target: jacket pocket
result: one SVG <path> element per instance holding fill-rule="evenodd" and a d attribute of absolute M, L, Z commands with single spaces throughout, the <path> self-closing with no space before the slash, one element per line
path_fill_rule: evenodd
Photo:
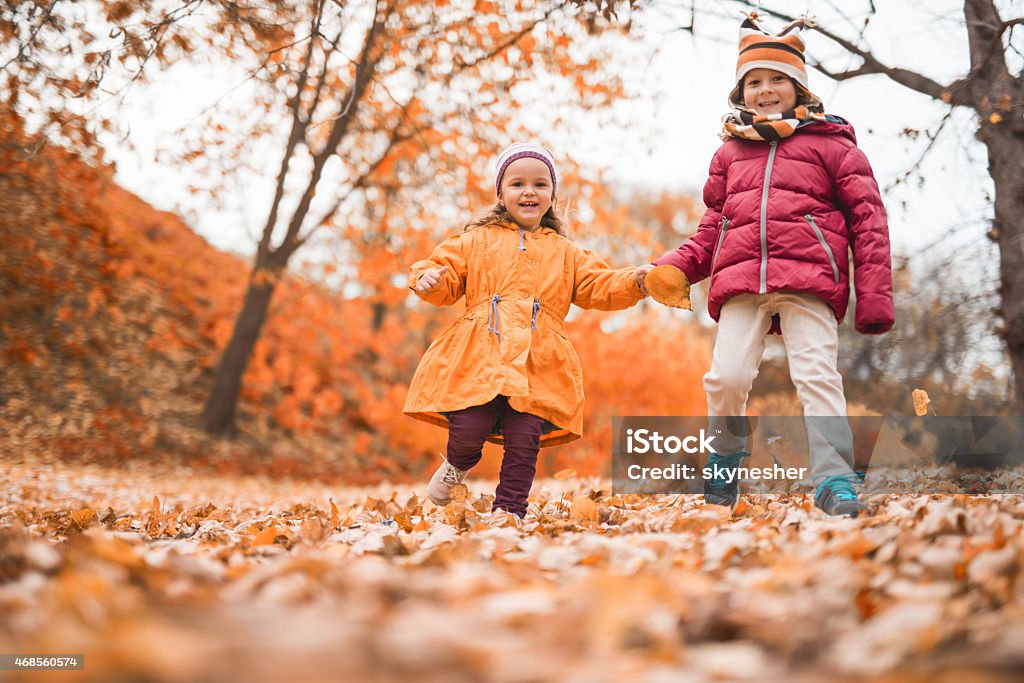
<path fill-rule="evenodd" d="M 723 216 L 721 222 L 721 226 L 720 235 L 713 253 L 710 275 L 714 275 L 720 250 L 721 250 L 725 237 L 730 224 L 730 220 L 727 217 Z"/>
<path fill-rule="evenodd" d="M 834 283 L 838 284 L 840 280 L 839 271 L 834 255 L 821 230 L 817 225 L 813 216 L 808 214 L 803 217 L 814 231 L 819 241 L 827 256 L 832 269 Z"/>

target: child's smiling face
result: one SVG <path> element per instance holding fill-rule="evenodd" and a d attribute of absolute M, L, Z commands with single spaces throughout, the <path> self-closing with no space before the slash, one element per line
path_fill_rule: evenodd
<path fill-rule="evenodd" d="M 538 158 L 526 157 L 517 160 L 508 165 L 502 178 L 499 196 L 511 216 L 523 229 L 533 231 L 539 226 L 542 218 L 551 206 L 553 197 L 553 185 L 550 172 L 546 164 Z"/>
<path fill-rule="evenodd" d="M 758 68 L 750 71 L 745 75 L 742 94 L 745 105 L 749 108 L 753 109 L 760 115 L 766 115 L 778 113 L 793 109 L 797 102 L 797 95 L 795 86 L 791 78 L 780 72 L 770 69 Z"/>

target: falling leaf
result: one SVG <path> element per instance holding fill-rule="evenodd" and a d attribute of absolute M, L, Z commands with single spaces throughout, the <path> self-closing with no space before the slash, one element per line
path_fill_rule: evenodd
<path fill-rule="evenodd" d="M 557 480 L 566 480 L 577 476 L 576 470 L 569 468 L 563 469 L 554 474 L 553 477 Z"/>
<path fill-rule="evenodd" d="M 915 414 L 918 416 L 922 416 L 926 415 L 930 401 L 930 400 L 926 391 L 919 389 L 914 389 L 912 392 Z"/>

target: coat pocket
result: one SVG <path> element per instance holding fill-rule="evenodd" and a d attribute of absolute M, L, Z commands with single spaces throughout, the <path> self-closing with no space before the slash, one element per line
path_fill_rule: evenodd
<path fill-rule="evenodd" d="M 812 215 L 808 214 L 803 217 L 813 230 L 826 254 L 828 258 L 833 274 L 834 283 L 838 284 L 840 280 L 839 271 L 834 255 L 821 230 L 817 225 L 815 219 Z"/>
<path fill-rule="evenodd" d="M 713 276 L 715 272 L 717 263 L 718 256 L 724 242 L 725 236 L 730 224 L 730 220 L 727 217 L 723 216 L 721 222 L 720 235 L 713 254 L 710 275 Z"/>

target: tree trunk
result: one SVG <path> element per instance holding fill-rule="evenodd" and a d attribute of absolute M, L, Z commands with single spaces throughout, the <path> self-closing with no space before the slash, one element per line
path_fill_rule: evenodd
<path fill-rule="evenodd" d="M 1012 370 L 1015 408 L 1024 408 L 1024 163 L 1024 135 L 1010 126 L 983 125 L 978 137 L 987 145 L 990 173 L 995 185 L 995 215 L 992 234 L 999 243 L 1001 313 L 1004 323 L 1003 335 Z"/>
<path fill-rule="evenodd" d="M 235 413 L 243 375 L 247 367 L 251 353 L 259 336 L 275 286 L 273 277 L 264 278 L 252 277 L 242 308 L 236 320 L 232 336 L 217 367 L 213 388 L 203 413 L 206 431 L 215 436 L 232 437 L 235 433 Z M 268 272 L 257 267 L 256 275 Z"/>

